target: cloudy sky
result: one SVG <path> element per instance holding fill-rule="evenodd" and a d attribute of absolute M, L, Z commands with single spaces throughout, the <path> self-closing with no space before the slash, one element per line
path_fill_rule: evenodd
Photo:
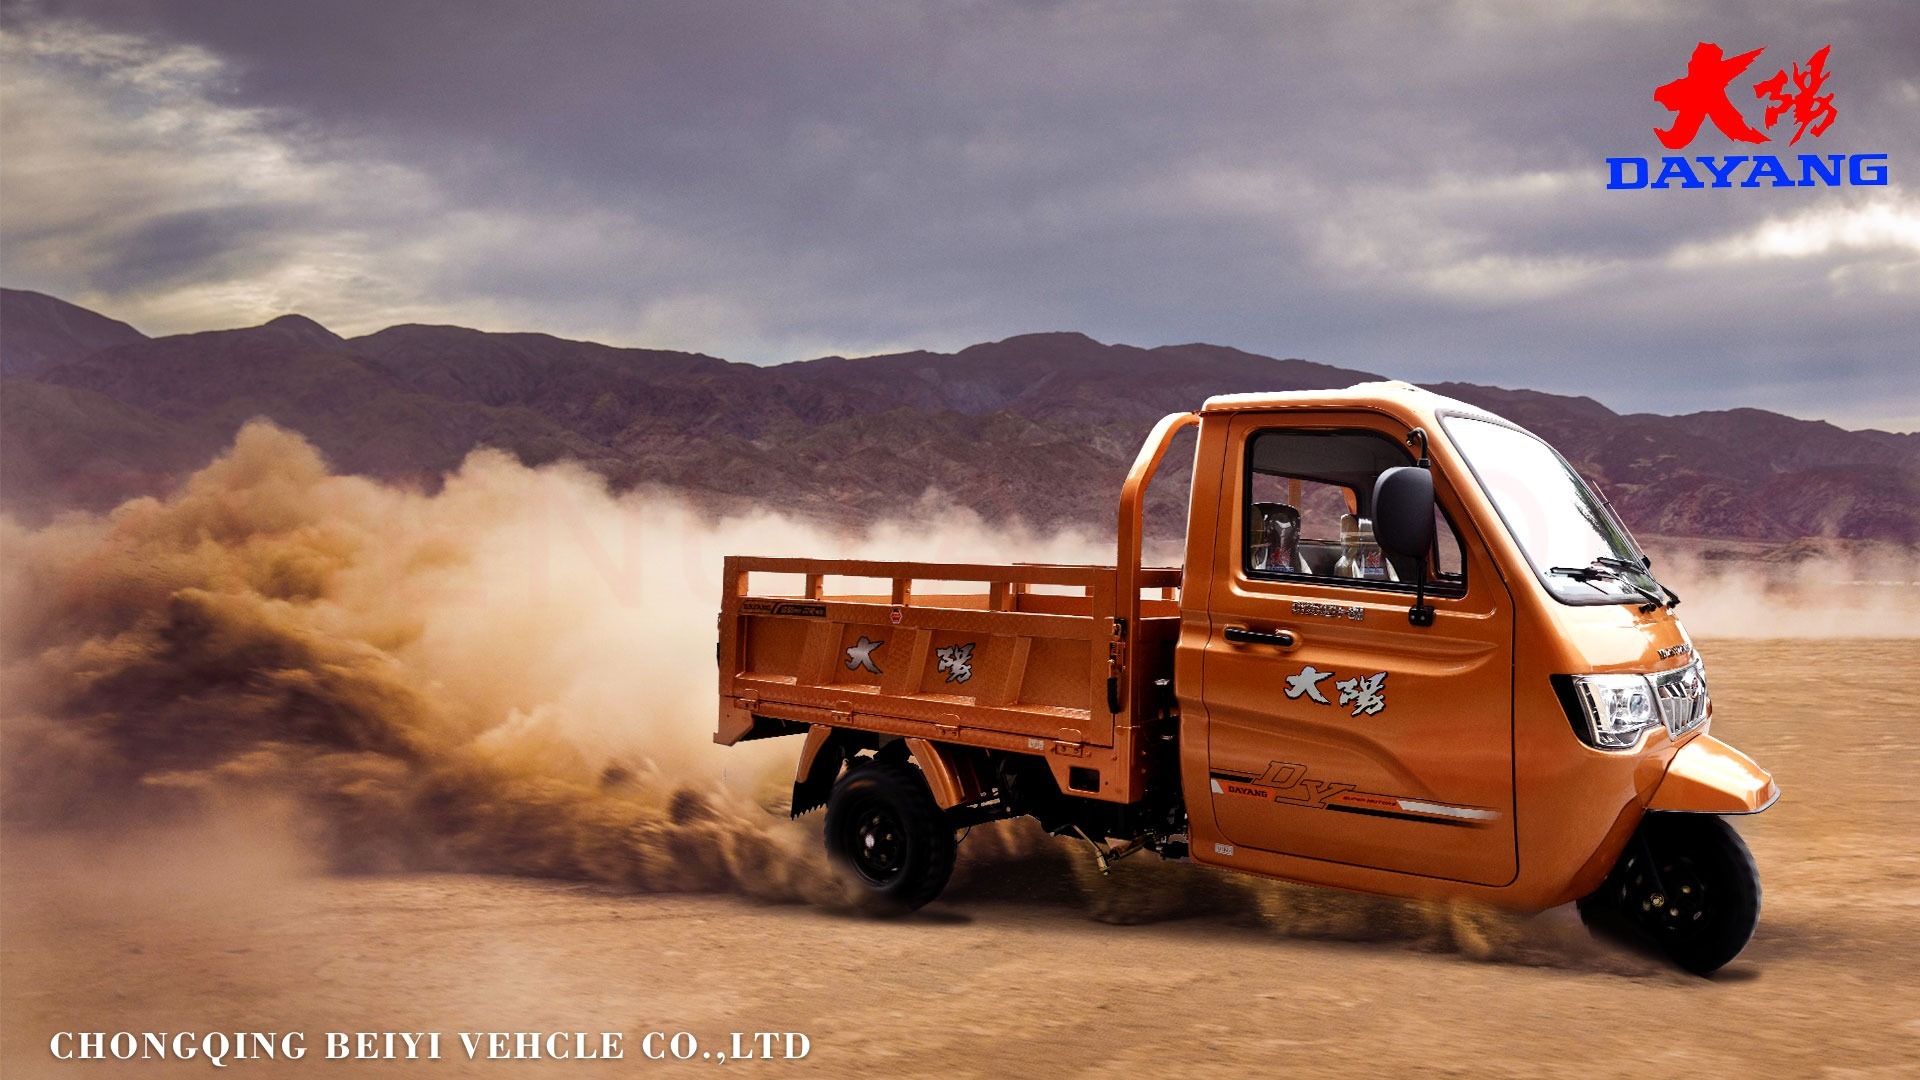
<path fill-rule="evenodd" d="M 963 344 L 1056 328 L 1139 345 L 1207 341 L 1426 380 L 1457 379 L 1589 394 L 1619 409 L 1674 412 L 1749 404 L 1856 426 L 1920 427 L 1920 5 L 1907 0 L 1738 4 L 1696 0 L 1267 4 L 1076 2 L 517 2 L 0 1 L 0 282 L 58 294 L 158 333 L 250 324 L 298 310 L 348 334 L 405 321 L 449 322 L 701 351 L 754 363 Z M 1889 186 L 1607 191 L 1605 157 L 1665 154 L 1652 132 L 1673 120 L 1651 91 L 1680 76 L 1697 41 L 1764 53 L 1733 85 L 1733 104 L 1759 126 L 1752 84 L 1826 46 L 1836 122 L 1788 151 L 1789 120 L 1760 152 L 1888 153 Z M 1685 154 L 1753 153 L 1707 125 Z"/>

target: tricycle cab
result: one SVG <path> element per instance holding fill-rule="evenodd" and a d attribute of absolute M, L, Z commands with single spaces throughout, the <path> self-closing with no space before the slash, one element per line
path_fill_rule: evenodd
<path fill-rule="evenodd" d="M 1405 384 L 1382 383 L 1329 392 L 1215 397 L 1202 409 L 1175 678 L 1181 710 L 1182 776 L 1196 861 L 1315 884 L 1399 895 L 1465 895 L 1516 908 L 1539 910 L 1593 893 L 1616 863 L 1647 810 L 1754 812 L 1772 800 L 1767 774 L 1708 735 L 1711 707 L 1692 642 L 1613 511 L 1546 444 L 1497 416 Z M 1431 473 L 1434 543 L 1419 559 L 1380 548 L 1370 528 L 1382 475 L 1415 468 Z M 1592 731 L 1594 696 L 1645 687 L 1616 711 L 1638 712 L 1638 730 L 1610 714 Z"/>

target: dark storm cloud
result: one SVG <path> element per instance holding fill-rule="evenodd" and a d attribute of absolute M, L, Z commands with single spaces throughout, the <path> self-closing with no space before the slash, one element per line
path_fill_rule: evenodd
<path fill-rule="evenodd" d="M 1029 329 L 1070 328 L 1140 344 L 1204 339 L 1427 379 L 1460 378 L 1587 392 L 1619 407 L 1671 410 L 1749 403 L 1886 423 L 1920 415 L 1920 379 L 1898 327 L 1920 313 L 1920 204 L 1902 180 L 1920 142 L 1920 9 L 1903 2 L 1802 5 L 1460 3 L 1367 5 L 519 3 L 335 3 L 92 2 L 12 9 L 14 26 L 76 25 L 204 51 L 219 67 L 189 89 L 191 99 L 244 116 L 253 138 L 285 149 L 299 183 L 325 188 L 314 227 L 333 242 L 272 245 L 248 232 L 235 240 L 286 281 L 272 295 L 314 310 L 344 292 L 373 325 L 392 315 L 462 319 L 693 348 L 759 361 L 908 345 L 951 346 Z M 1897 186 L 1857 191 L 1608 192 L 1600 189 L 1607 154 L 1659 154 L 1651 129 L 1671 119 L 1650 93 L 1679 74 L 1696 39 L 1767 50 L 1749 74 L 1757 79 L 1831 41 L 1839 120 L 1816 150 L 1891 152 Z M 118 262 L 205 265 L 214 277 L 250 263 L 202 251 L 205 232 L 122 252 Z M 288 253 L 353 252 L 345 270 L 291 274 Z M 386 184 L 357 180 L 360 160 L 395 170 L 412 211 L 396 212 Z M 81 284 L 101 294 L 142 271 L 110 262 Z M 1736 149 L 1709 130 L 1690 153 Z M 244 199 L 278 206 L 269 184 Z"/>
<path fill-rule="evenodd" d="M 131 292 L 149 289 L 223 270 L 234 254 L 271 241 L 290 226 L 299 227 L 302 207 L 243 206 L 164 213 L 143 221 L 137 228 L 118 238 L 114 258 L 99 269 L 93 284 L 110 292 Z"/>

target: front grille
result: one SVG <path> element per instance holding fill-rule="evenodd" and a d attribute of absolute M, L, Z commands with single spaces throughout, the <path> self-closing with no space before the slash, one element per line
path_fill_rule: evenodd
<path fill-rule="evenodd" d="M 1702 666 L 1697 661 L 1685 667 L 1651 676 L 1663 720 L 1671 736 L 1678 736 L 1692 729 L 1705 719 L 1709 712 L 1710 700 Z"/>

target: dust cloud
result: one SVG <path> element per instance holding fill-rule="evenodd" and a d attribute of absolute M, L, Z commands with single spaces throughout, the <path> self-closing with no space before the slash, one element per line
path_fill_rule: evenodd
<path fill-rule="evenodd" d="M 596 476 L 566 464 L 533 470 L 498 452 L 477 451 L 432 494 L 333 473 L 303 438 L 261 422 L 243 428 L 231 449 L 164 500 L 132 500 L 105 516 L 71 515 L 36 530 L 0 518 L 0 698 L 0 810 L 10 830 L 124 831 L 129 825 L 231 819 L 279 822 L 326 867 L 340 871 L 461 870 L 594 880 L 643 891 L 733 891 L 769 900 L 833 901 L 838 894 L 808 829 L 763 810 L 789 777 L 791 746 L 713 747 L 714 623 L 723 553 L 903 554 L 929 559 L 1085 556 L 1075 537 L 1045 540 L 986 529 L 977 518 L 926 506 L 915 523 L 885 526 L 853 540 L 766 514 L 712 521 L 668 494 L 610 495 Z"/>
<path fill-rule="evenodd" d="M 850 536 L 767 513 L 714 519 L 666 492 L 610 493 L 595 474 L 566 464 L 531 469 L 498 452 L 476 451 L 432 493 L 333 473 L 301 437 L 260 421 L 241 429 L 232 448 L 165 499 L 132 500 L 106 515 L 72 514 L 36 529 L 0 517 L 0 814 L 11 840 L 83 835 L 124 838 L 178 825 L 246 837 L 246 866 L 314 866 L 335 872 L 462 871 L 593 881 L 640 892 L 732 892 L 772 902 L 844 902 L 819 850 L 816 818 L 790 824 L 780 812 L 792 745 L 712 746 L 715 616 L 723 554 L 772 553 L 941 560 L 1110 562 L 1110 550 L 1086 537 L 994 525 L 930 499 L 905 519 Z M 1595 954 L 1577 927 L 1462 908 L 1368 899 L 1229 877 L 1140 856 L 1102 878 L 1083 852 L 1024 823 L 976 829 L 964 843 L 954 896 L 1064 901 L 1112 923 L 1207 913 L 1297 936 L 1387 940 L 1507 962 L 1588 964 Z M 1688 607 L 1693 615 L 1743 593 L 1724 582 Z"/>
<path fill-rule="evenodd" d="M 1889 545 L 1843 554 L 1820 550 L 1820 545 L 1810 544 L 1807 558 L 1785 564 L 1756 561 L 1706 560 L 1690 554 L 1655 555 L 1655 572 L 1684 596 L 1677 612 L 1694 638 L 1776 639 L 1780 638 L 1877 639 L 1920 637 L 1920 559 L 1913 550 Z"/>

